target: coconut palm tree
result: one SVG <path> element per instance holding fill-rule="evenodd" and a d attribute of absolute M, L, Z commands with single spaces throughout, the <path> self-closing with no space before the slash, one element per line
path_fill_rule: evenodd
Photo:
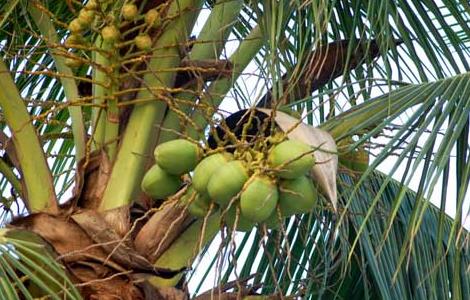
<path fill-rule="evenodd" d="M 3 0 L 0 6 L 0 42 L 1 172 L 0 299 L 217 299 L 466 299 L 470 293 L 470 259 L 467 215 L 470 168 L 469 126 L 470 120 L 470 77 L 469 73 L 470 7 L 465 1 L 358 1 L 124 0 L 48 1 Z M 255 213 L 243 224 L 265 186 L 271 184 L 276 194 L 286 192 L 279 177 L 287 166 L 303 159 L 299 157 L 272 168 L 274 148 L 289 139 L 312 149 L 306 155 L 316 162 L 300 175 L 312 182 L 316 202 L 308 209 L 287 216 L 277 198 L 271 211 L 271 223 Z M 193 168 L 202 158 L 217 154 L 244 162 L 245 180 L 235 193 L 229 189 L 237 175 L 231 172 L 223 183 L 209 171 L 205 174 L 231 203 L 220 204 L 210 189 L 207 202 L 197 202 L 204 194 L 192 191 Z M 155 148 L 169 155 L 167 170 L 153 156 Z M 190 162 L 191 167 L 171 176 L 168 171 Z M 270 179 L 253 187 L 254 176 Z M 225 161 L 216 169 L 229 170 Z"/>

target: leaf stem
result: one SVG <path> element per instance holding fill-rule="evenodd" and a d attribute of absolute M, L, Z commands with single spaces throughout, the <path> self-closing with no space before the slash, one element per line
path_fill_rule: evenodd
<path fill-rule="evenodd" d="M 0 60 L 0 82 L 2 82 L 2 87 L 0 90 L 0 106 L 4 115 L 6 122 L 12 133 L 12 138 L 15 148 L 17 157 L 21 167 L 21 171 L 26 188 L 23 192 L 27 208 L 32 212 L 46 211 L 52 213 L 57 213 L 58 209 L 51 173 L 49 169 L 38 137 L 32 124 L 27 110 L 13 80 L 4 62 Z"/>
<path fill-rule="evenodd" d="M 54 48 L 50 48 L 51 54 L 55 62 L 58 73 L 65 76 L 59 76 L 63 87 L 66 98 L 71 104 L 79 100 L 78 88 L 74 79 L 72 70 L 65 64 L 65 57 L 59 55 Z M 72 130 L 74 138 L 77 163 L 85 156 L 86 140 L 85 128 L 81 106 L 77 105 L 70 105 L 68 109 L 72 122 Z M 49 44 L 59 44 L 59 39 L 55 28 L 50 18 L 37 7 L 38 3 L 34 3 L 34 5 L 29 5 L 28 7 L 30 15 L 38 27 L 41 33 Z"/>
<path fill-rule="evenodd" d="M 164 89 L 172 86 L 176 72 L 171 70 L 179 66 L 181 60 L 179 45 L 185 41 L 189 35 L 204 1 L 198 0 L 180 0 L 172 2 L 168 12 L 168 16 L 177 16 L 169 23 L 156 43 L 159 47 L 153 51 L 148 67 L 151 72 L 144 75 L 142 82 L 144 89 L 138 93 L 136 100 L 152 98 L 156 100 L 135 105 L 124 134 L 114 166 L 100 205 L 100 210 L 107 210 L 130 204 L 140 189 L 140 185 L 147 163 L 152 160 L 152 152 L 157 142 L 159 129 L 165 115 L 167 105 L 165 101 L 169 101 Z"/>

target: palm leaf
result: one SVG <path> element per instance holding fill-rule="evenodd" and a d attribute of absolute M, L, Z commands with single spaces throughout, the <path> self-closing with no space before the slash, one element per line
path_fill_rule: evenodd
<path fill-rule="evenodd" d="M 0 274 L 2 274 L 2 282 L 0 285 L 0 290 L 7 299 L 20 299 L 18 298 L 32 299 L 35 297 L 47 295 L 53 299 L 82 299 L 78 291 L 70 280 L 64 268 L 56 261 L 52 255 L 51 249 L 46 246 L 44 241 L 36 235 L 30 232 L 26 231 L 11 229 L 2 229 L 0 239 Z"/>

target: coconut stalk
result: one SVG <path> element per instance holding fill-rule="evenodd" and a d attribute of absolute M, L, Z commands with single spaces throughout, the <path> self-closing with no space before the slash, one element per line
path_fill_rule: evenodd
<path fill-rule="evenodd" d="M 48 15 L 43 12 L 45 8 L 35 1 L 33 4 L 28 6 L 29 12 L 30 15 L 38 27 L 48 45 L 55 63 L 60 80 L 63 87 L 66 98 L 69 101 L 70 105 L 68 109 L 70 114 L 72 129 L 74 139 L 76 162 L 80 161 L 85 155 L 85 147 L 86 141 L 85 128 L 82 113 L 82 109 L 80 105 L 73 105 L 80 99 L 78 92 L 77 85 L 73 77 L 74 75 L 72 71 L 65 63 L 65 57 L 59 54 L 57 48 L 59 41 L 56 30 Z"/>
<path fill-rule="evenodd" d="M 164 32 L 155 44 L 159 46 L 152 53 L 152 57 L 147 68 L 152 72 L 146 74 L 143 78 L 143 85 L 144 89 L 139 92 L 135 100 L 144 100 L 146 102 L 135 105 L 121 143 L 114 166 L 100 205 L 100 210 L 107 210 L 130 204 L 136 198 L 145 168 L 146 163 L 151 157 L 160 129 L 158 125 L 162 123 L 167 105 L 164 101 L 167 88 L 171 87 L 176 73 L 175 68 L 180 65 L 181 59 L 178 45 L 185 41 L 195 22 L 203 1 L 195 0 L 173 1 L 168 12 L 168 16 L 178 16 L 170 22 Z"/>
<path fill-rule="evenodd" d="M 22 179 L 26 188 L 23 191 L 25 204 L 30 212 L 36 212 L 43 211 L 51 213 L 58 213 L 58 207 L 51 174 L 46 161 L 42 147 L 31 121 L 30 117 L 16 86 L 4 62 L 0 60 L 0 82 L 2 82 L 2 87 L 0 90 L 0 105 L 7 124 L 12 134 L 12 138 L 16 153 L 21 169 Z"/>
<path fill-rule="evenodd" d="M 92 75 L 93 83 L 92 87 L 93 101 L 95 107 L 92 108 L 92 117 L 93 127 L 94 131 L 92 137 L 92 150 L 100 149 L 104 147 L 105 135 L 107 120 L 106 116 L 106 112 L 103 108 L 105 104 L 105 98 L 107 93 L 104 85 L 107 80 L 107 76 L 105 72 L 100 68 L 93 68 Z M 93 51 L 92 56 L 93 61 L 98 65 L 104 65 L 109 61 L 103 54 L 98 51 Z M 98 47 L 103 44 L 101 36 L 98 36 L 95 45 Z"/>
<path fill-rule="evenodd" d="M 243 5 L 243 1 L 227 1 L 223 0 L 216 3 L 201 31 L 196 42 L 187 57 L 187 61 L 194 61 L 215 60 L 219 59 L 221 53 L 227 39 Z M 178 137 L 176 133 L 181 131 L 181 116 L 174 111 L 170 110 L 166 116 L 162 127 L 164 130 L 160 133 L 159 143 L 161 143 Z M 183 100 L 189 102 L 195 102 L 197 98 L 196 93 L 181 92 L 176 94 L 174 98 L 178 100 Z M 191 112 L 191 106 L 183 104 L 176 108 L 181 112 L 187 114 Z M 196 83 L 189 88 L 196 88 Z"/>

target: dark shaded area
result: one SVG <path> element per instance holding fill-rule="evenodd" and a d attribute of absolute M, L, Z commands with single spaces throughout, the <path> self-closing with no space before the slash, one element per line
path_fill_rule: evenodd
<path fill-rule="evenodd" d="M 270 136 L 272 127 L 271 124 L 271 119 L 269 115 L 254 109 L 243 109 L 225 118 L 220 125 L 214 128 L 209 135 L 208 142 L 210 148 L 214 149 L 221 145 L 225 146 L 229 152 L 233 152 L 235 150 L 229 146 L 234 145 L 227 136 L 227 132 L 229 131 L 234 134 L 237 139 L 240 140 L 244 129 L 247 125 L 245 139 L 248 142 L 254 141 L 257 137 L 266 137 Z"/>

